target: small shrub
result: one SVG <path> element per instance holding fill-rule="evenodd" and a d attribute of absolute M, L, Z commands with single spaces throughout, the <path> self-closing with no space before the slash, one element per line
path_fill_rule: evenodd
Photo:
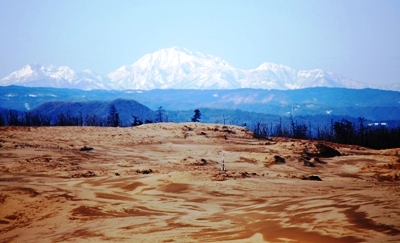
<path fill-rule="evenodd" d="M 81 148 L 80 151 L 90 151 L 94 149 L 91 147 L 87 147 L 85 146 Z"/>
<path fill-rule="evenodd" d="M 330 157 L 341 156 L 341 153 L 335 149 L 332 148 L 328 146 L 321 143 L 320 143 L 316 145 L 316 147 L 318 150 L 321 157 L 329 158 Z"/>
<path fill-rule="evenodd" d="M 276 163 L 286 163 L 285 159 L 277 155 L 275 155 L 274 158 Z"/>

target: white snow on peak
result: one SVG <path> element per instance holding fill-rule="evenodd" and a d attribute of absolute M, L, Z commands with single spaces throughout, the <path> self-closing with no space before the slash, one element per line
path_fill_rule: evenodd
<path fill-rule="evenodd" d="M 314 69 L 312 70 L 299 70 L 298 73 L 299 78 L 307 78 L 305 79 L 312 78 L 316 78 L 314 79 L 322 78 L 324 77 L 326 72 L 320 69 Z"/>
<path fill-rule="evenodd" d="M 215 78 L 210 78 L 214 81 L 207 81 L 203 79 L 199 80 L 196 84 L 187 85 L 192 82 L 187 78 L 192 76 L 196 73 L 200 74 L 201 72 L 207 74 L 207 70 L 218 69 L 231 69 L 228 63 L 220 58 L 198 52 L 193 52 L 184 48 L 174 47 L 159 50 L 153 53 L 147 54 L 131 65 L 125 65 L 119 68 L 115 71 L 107 74 L 113 84 L 124 89 L 143 89 L 166 88 L 181 88 L 190 86 L 194 88 L 211 86 L 211 82 L 215 82 Z"/>
<path fill-rule="evenodd" d="M 0 80 L 0 85 L 13 85 L 11 84 L 34 87 L 45 87 L 68 88 L 93 89 L 100 89 L 111 88 L 108 84 L 104 82 L 103 78 L 89 70 L 86 70 L 80 73 L 75 72 L 74 70 L 67 66 L 61 66 L 57 67 L 52 65 L 43 65 L 36 63 L 32 64 L 29 64 L 14 72 Z"/>
<path fill-rule="evenodd" d="M 145 69 L 153 68 L 166 69 L 180 67 L 181 65 L 185 65 L 188 67 L 193 68 L 201 66 L 205 67 L 222 66 L 229 66 L 227 62 L 219 58 L 209 55 L 203 54 L 199 52 L 194 53 L 184 48 L 174 47 L 162 49 L 150 54 L 148 54 L 139 59 L 138 61 L 131 65 L 132 68 L 136 67 L 141 68 L 147 68 Z"/>
<path fill-rule="evenodd" d="M 25 66 L 19 70 L 12 73 L 6 77 L 1 80 L 3 81 L 12 80 L 25 81 L 34 80 L 36 79 L 50 77 L 56 79 L 64 79 L 70 81 L 74 79 L 76 74 L 74 70 L 66 66 L 57 67 L 50 65 L 41 65 L 36 63 L 34 64 L 29 64 Z"/>
<path fill-rule="evenodd" d="M 282 70 L 289 71 L 293 70 L 291 68 L 284 65 L 271 63 L 269 62 L 264 62 L 264 63 L 260 65 L 260 66 L 255 69 L 258 70 L 269 70 L 275 72 Z"/>
<path fill-rule="evenodd" d="M 87 89 L 98 89 L 141 90 L 174 88 L 175 89 L 231 89 L 244 88 L 267 89 L 295 89 L 315 87 L 377 88 L 330 72 L 319 69 L 307 70 L 297 70 L 281 64 L 266 62 L 254 69 L 244 70 L 232 67 L 224 59 L 207 54 L 191 51 L 185 48 L 175 47 L 165 48 L 145 55 L 132 64 L 123 66 L 105 76 L 101 76 L 88 69 L 81 72 L 77 72 L 67 66 L 56 67 L 51 65 L 31 64 L 25 66 L 0 80 L 0 85 L 16 85 Z M 399 90 L 400 85 L 389 87 L 395 87 Z"/>

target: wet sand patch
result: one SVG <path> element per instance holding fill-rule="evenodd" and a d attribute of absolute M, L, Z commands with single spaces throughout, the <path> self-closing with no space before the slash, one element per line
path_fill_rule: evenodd
<path fill-rule="evenodd" d="M 111 217 L 116 215 L 114 214 L 104 212 L 98 207 L 80 206 L 72 210 L 71 215 L 75 217 Z"/>
<path fill-rule="evenodd" d="M 165 185 L 160 188 L 162 190 L 160 191 L 171 193 L 181 193 L 186 192 L 189 188 L 189 184 L 181 183 L 171 183 L 166 185 Z"/>
<path fill-rule="evenodd" d="M 161 216 L 168 215 L 163 211 L 155 210 L 147 208 L 143 206 L 138 206 L 133 208 L 127 209 L 123 209 L 124 213 L 128 215 L 129 216 Z"/>
<path fill-rule="evenodd" d="M 96 193 L 95 194 L 97 198 L 98 198 L 114 200 L 127 201 L 134 201 L 134 198 L 120 195 L 108 193 L 102 193 L 98 192 Z"/>
<path fill-rule="evenodd" d="M 128 191 L 132 191 L 136 189 L 136 188 L 141 186 L 145 186 L 145 184 L 141 182 L 134 182 L 123 186 L 120 188 Z"/>
<path fill-rule="evenodd" d="M 387 225 L 383 224 L 374 222 L 373 220 L 367 217 L 367 213 L 362 211 L 356 211 L 359 210 L 360 206 L 353 206 L 343 211 L 349 220 L 349 222 L 355 226 L 356 228 L 370 230 L 376 231 L 382 233 L 393 236 L 400 235 L 400 226 L 395 227 L 397 226 Z"/>
<path fill-rule="evenodd" d="M 55 239 L 55 242 L 65 242 L 73 240 L 82 239 L 91 239 L 91 241 L 95 240 L 93 239 L 104 238 L 104 234 L 100 233 L 97 232 L 100 230 L 91 230 L 84 228 L 82 229 L 78 229 L 70 233 L 65 234 Z"/>

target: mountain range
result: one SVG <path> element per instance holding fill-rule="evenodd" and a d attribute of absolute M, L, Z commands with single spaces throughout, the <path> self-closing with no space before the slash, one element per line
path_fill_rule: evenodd
<path fill-rule="evenodd" d="M 90 90 L 98 89 L 105 90 L 141 90 L 164 89 L 238 89 L 242 88 L 263 89 L 292 90 L 313 87 L 334 87 L 359 89 L 366 88 L 372 88 L 392 90 L 400 90 L 400 84 L 385 86 L 372 85 L 352 80 L 337 74 L 319 69 L 307 70 L 298 70 L 282 65 L 266 62 L 254 69 L 245 70 L 232 67 L 228 62 L 218 57 L 198 52 L 193 52 L 183 48 L 174 47 L 164 49 L 145 55 L 131 65 L 125 65 L 110 73 L 105 76 L 100 75 L 90 70 L 85 70 L 81 72 L 77 72 L 67 66 L 58 67 L 51 65 L 29 64 L 1 79 L 0 86 L 17 85 L 21 86 L 34 87 L 73 88 L 75 89 Z"/>

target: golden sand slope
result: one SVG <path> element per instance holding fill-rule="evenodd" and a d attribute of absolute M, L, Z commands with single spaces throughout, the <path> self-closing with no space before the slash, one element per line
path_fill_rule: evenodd
<path fill-rule="evenodd" d="M 376 151 L 358 147 L 326 144 L 342 152 L 343 156 L 331 158 L 317 158 L 316 142 L 299 140 L 277 139 L 273 141 L 252 139 L 252 133 L 241 127 L 194 123 L 177 124 L 161 123 L 128 128 L 72 127 L 0 127 L 0 242 L 309 242 L 400 242 L 400 149 Z M 220 172 L 222 152 L 228 172 Z M 275 163 L 275 155 L 285 159 L 286 163 Z M 322 181 L 304 180 L 312 175 L 318 176 Z"/>

